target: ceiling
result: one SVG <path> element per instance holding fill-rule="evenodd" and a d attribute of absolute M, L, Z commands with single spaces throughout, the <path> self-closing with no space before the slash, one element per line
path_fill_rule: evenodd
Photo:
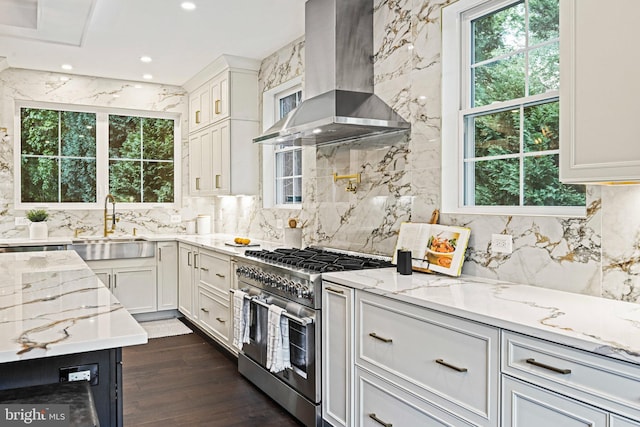
<path fill-rule="evenodd" d="M 262 59 L 304 34 L 304 0 L 189 0 L 196 5 L 195 10 L 188 11 L 181 8 L 182 0 L 0 0 L 0 69 L 10 67 L 138 81 L 148 81 L 165 84 L 182 85 L 222 54 L 226 54 Z M 144 63 L 139 59 L 143 56 L 149 56 L 152 62 Z M 72 65 L 72 70 L 61 69 L 62 64 Z M 145 80 L 143 74 L 150 74 L 153 78 Z"/>

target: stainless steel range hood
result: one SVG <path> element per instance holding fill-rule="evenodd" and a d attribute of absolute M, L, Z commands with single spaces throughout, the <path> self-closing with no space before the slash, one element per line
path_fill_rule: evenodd
<path fill-rule="evenodd" d="M 373 0 L 307 0 L 305 11 L 305 101 L 286 116 L 253 140 L 257 143 L 279 143 L 296 140 L 306 144 L 323 144 L 339 142 L 384 133 L 407 131 L 411 126 L 399 114 L 373 93 Z"/>

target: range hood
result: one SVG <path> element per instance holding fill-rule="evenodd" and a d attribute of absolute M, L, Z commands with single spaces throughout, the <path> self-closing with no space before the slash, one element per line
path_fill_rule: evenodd
<path fill-rule="evenodd" d="M 305 8 L 305 100 L 295 109 L 259 136 L 252 140 L 256 143 L 267 143 L 276 144 L 297 140 L 304 144 L 328 144 L 385 133 L 408 131 L 411 125 L 377 96 L 373 92 L 373 0 L 307 0 Z"/>

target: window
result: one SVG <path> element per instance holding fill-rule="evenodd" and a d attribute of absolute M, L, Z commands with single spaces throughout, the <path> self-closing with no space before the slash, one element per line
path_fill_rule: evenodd
<path fill-rule="evenodd" d="M 131 204 L 131 208 L 145 204 L 168 204 L 176 201 L 176 153 L 179 131 L 176 127 L 177 118 L 165 113 L 141 113 L 134 115 L 124 115 L 98 108 L 82 107 L 85 111 L 74 110 L 73 106 L 45 106 L 24 102 L 17 106 L 20 134 L 17 144 L 17 160 L 21 166 L 17 169 L 17 204 L 24 209 L 41 203 L 49 206 L 60 204 L 67 208 L 86 208 L 101 207 L 101 202 L 108 192 L 113 194 L 117 202 Z"/>
<path fill-rule="evenodd" d="M 302 201 L 302 173 L 301 156 L 302 152 L 301 147 L 294 146 L 292 142 L 276 145 L 274 152 L 275 158 L 275 182 L 276 196 L 275 201 L 276 205 L 283 205 L 300 204 Z M 287 92 L 276 97 L 278 105 L 278 120 L 286 115 L 292 110 L 298 106 L 301 101 L 302 92 L 296 87 L 291 93 Z"/>
<path fill-rule="evenodd" d="M 263 149 L 263 202 L 265 207 L 300 208 L 302 201 L 302 149 L 291 142 L 273 145 L 265 145 Z M 263 125 L 265 129 L 269 127 L 299 105 L 302 99 L 301 78 L 296 78 L 263 94 Z"/>
<path fill-rule="evenodd" d="M 443 208 L 450 212 L 522 214 L 584 214 L 585 186 L 560 184 L 558 167 L 559 145 L 559 0 L 490 1 L 462 0 L 443 9 Z"/>

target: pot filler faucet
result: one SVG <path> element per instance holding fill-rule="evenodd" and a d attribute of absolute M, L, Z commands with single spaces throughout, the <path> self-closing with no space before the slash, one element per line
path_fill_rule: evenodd
<path fill-rule="evenodd" d="M 109 234 L 114 232 L 116 228 L 116 213 L 115 208 L 116 202 L 114 197 L 112 194 L 108 194 L 105 198 L 104 211 L 104 237 L 107 237 Z M 107 206 L 110 200 L 112 204 L 112 214 L 109 216 Z M 110 219 L 112 222 L 111 227 L 109 230 L 107 223 Z"/>

